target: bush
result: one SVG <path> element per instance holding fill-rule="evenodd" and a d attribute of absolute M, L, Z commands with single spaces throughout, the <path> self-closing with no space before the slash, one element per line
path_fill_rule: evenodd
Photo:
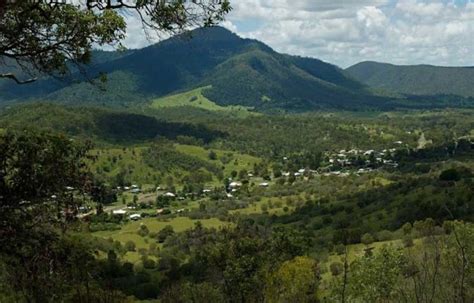
<path fill-rule="evenodd" d="M 369 245 L 373 243 L 374 241 L 374 239 L 372 235 L 368 233 L 365 233 L 361 238 L 361 242 L 366 245 Z"/>
<path fill-rule="evenodd" d="M 130 252 L 134 252 L 136 250 L 136 246 L 134 242 L 130 240 L 125 243 L 125 249 Z"/>
<path fill-rule="evenodd" d="M 444 171 L 440 174 L 439 179 L 442 181 L 459 181 L 461 178 L 461 176 L 459 172 L 455 169 L 449 169 Z"/>
<path fill-rule="evenodd" d="M 342 244 L 338 244 L 334 246 L 334 252 L 338 255 L 343 255 L 345 253 L 346 249 L 344 245 Z"/>
<path fill-rule="evenodd" d="M 330 269 L 331 273 L 333 276 L 337 276 L 341 274 L 343 272 L 344 268 L 343 264 L 339 262 L 334 262 L 330 264 Z"/>
<path fill-rule="evenodd" d="M 414 243 L 412 238 L 410 237 L 404 237 L 403 240 L 403 244 L 405 248 L 406 246 L 406 248 L 414 246 Z"/>
<path fill-rule="evenodd" d="M 383 230 L 378 233 L 377 234 L 377 240 L 380 241 L 385 241 L 392 240 L 392 234 L 390 231 L 386 230 Z"/>
<path fill-rule="evenodd" d="M 158 234 L 157 239 L 159 243 L 163 243 L 170 235 L 174 234 L 174 230 L 172 226 L 168 225 L 158 232 Z"/>
<path fill-rule="evenodd" d="M 142 237 L 144 237 L 148 235 L 149 234 L 149 230 L 147 226 L 143 224 L 139 226 L 141 227 L 140 228 L 137 233 Z"/>

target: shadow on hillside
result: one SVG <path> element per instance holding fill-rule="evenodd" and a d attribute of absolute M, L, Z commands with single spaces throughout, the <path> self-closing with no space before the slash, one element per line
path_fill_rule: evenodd
<path fill-rule="evenodd" d="M 180 136 L 194 137 L 201 140 L 206 144 L 216 139 L 225 137 L 228 135 L 219 131 L 212 130 L 203 125 L 198 125 L 183 123 L 160 121 L 155 118 L 143 115 L 126 113 L 104 113 L 97 118 L 96 125 L 100 131 L 99 136 L 106 141 L 127 142 L 132 142 L 148 140 L 160 137 L 164 137 L 168 139 L 175 139 Z"/>

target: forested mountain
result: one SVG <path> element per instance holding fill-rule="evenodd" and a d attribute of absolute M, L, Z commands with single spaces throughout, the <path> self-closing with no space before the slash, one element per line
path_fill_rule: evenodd
<path fill-rule="evenodd" d="M 348 68 L 346 72 L 356 79 L 371 87 L 399 93 L 415 95 L 456 95 L 466 97 L 474 97 L 474 67 L 442 67 L 426 65 L 401 66 L 383 63 L 373 62 L 362 62 Z"/>
<path fill-rule="evenodd" d="M 27 86 L 19 86 L 5 81 L 1 82 L 0 100 L 13 102 L 26 99 L 47 100 L 70 104 L 92 104 L 122 106 L 128 106 L 147 101 L 153 98 L 205 86 L 213 86 L 204 93 L 210 100 L 222 105 L 246 105 L 257 109 L 274 108 L 297 110 L 309 110 L 319 108 L 336 107 L 379 106 L 389 101 L 370 94 L 363 85 L 347 76 L 340 68 L 316 59 L 304 58 L 279 54 L 261 42 L 241 38 L 227 30 L 219 27 L 196 30 L 188 34 L 173 38 L 139 50 L 122 53 L 111 53 L 97 52 L 92 64 L 87 71 L 87 76 L 93 78 L 104 72 L 109 76 L 106 84 L 95 87 L 77 75 L 61 81 L 50 79 L 43 79 Z"/>

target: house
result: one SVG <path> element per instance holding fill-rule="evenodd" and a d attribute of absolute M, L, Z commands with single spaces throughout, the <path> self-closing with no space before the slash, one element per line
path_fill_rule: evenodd
<path fill-rule="evenodd" d="M 129 216 L 129 219 L 132 220 L 136 221 L 141 219 L 141 215 L 139 214 L 133 214 Z"/>
<path fill-rule="evenodd" d="M 138 188 L 133 188 L 130 192 L 134 194 L 137 194 L 141 192 L 142 191 Z"/>
<path fill-rule="evenodd" d="M 164 210 L 162 207 L 161 209 L 157 209 L 156 213 L 158 214 L 156 215 L 161 215 L 164 211 Z"/>
<path fill-rule="evenodd" d="M 239 182 L 234 181 L 233 183 L 232 181 L 229 185 L 230 188 L 235 188 L 240 187 L 243 185 L 241 184 L 243 183 Z"/>
<path fill-rule="evenodd" d="M 213 191 L 209 189 L 203 189 L 202 191 L 204 194 L 209 193 L 211 193 Z"/>
<path fill-rule="evenodd" d="M 127 214 L 127 211 L 122 209 L 118 210 L 113 210 L 112 213 L 114 215 L 123 215 Z"/>
<path fill-rule="evenodd" d="M 182 213 L 186 210 L 184 209 L 180 209 L 175 212 L 177 213 Z"/>
<path fill-rule="evenodd" d="M 262 187 L 268 187 L 269 185 L 269 183 L 267 182 L 263 182 L 259 184 L 261 188 Z"/>
<path fill-rule="evenodd" d="M 301 173 L 297 172 L 293 174 L 295 175 L 294 176 L 298 177 L 301 176 Z"/>
<path fill-rule="evenodd" d="M 306 170 L 304 169 L 300 169 L 297 171 L 301 174 L 305 173 Z"/>
<path fill-rule="evenodd" d="M 229 193 L 226 194 L 227 198 L 233 198 L 233 195 Z"/>
<path fill-rule="evenodd" d="M 164 196 L 170 198 L 175 198 L 176 196 L 174 193 L 168 192 L 163 195 Z"/>
<path fill-rule="evenodd" d="M 365 156 L 369 156 L 375 152 L 374 150 L 369 150 L 365 152 L 364 153 Z"/>

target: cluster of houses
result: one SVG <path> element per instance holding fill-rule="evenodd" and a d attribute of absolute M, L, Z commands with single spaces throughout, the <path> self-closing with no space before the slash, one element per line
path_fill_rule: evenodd
<path fill-rule="evenodd" d="M 339 167 L 358 168 L 361 173 L 368 171 L 363 168 L 366 167 L 367 168 L 377 166 L 377 167 L 384 166 L 389 166 L 396 167 L 399 165 L 393 159 L 393 155 L 397 150 L 395 147 L 390 149 L 385 149 L 381 151 L 371 150 L 362 150 L 358 149 L 346 150 L 341 150 L 338 152 L 330 152 L 326 154 L 327 160 L 329 164 L 329 167 Z M 402 140 L 394 142 L 394 143 L 399 145 L 403 144 Z"/>
<path fill-rule="evenodd" d="M 121 187 L 119 186 L 118 185 L 117 190 L 122 191 L 129 191 L 131 193 L 136 194 L 141 193 L 141 190 L 139 186 L 134 184 L 135 185 Z"/>

